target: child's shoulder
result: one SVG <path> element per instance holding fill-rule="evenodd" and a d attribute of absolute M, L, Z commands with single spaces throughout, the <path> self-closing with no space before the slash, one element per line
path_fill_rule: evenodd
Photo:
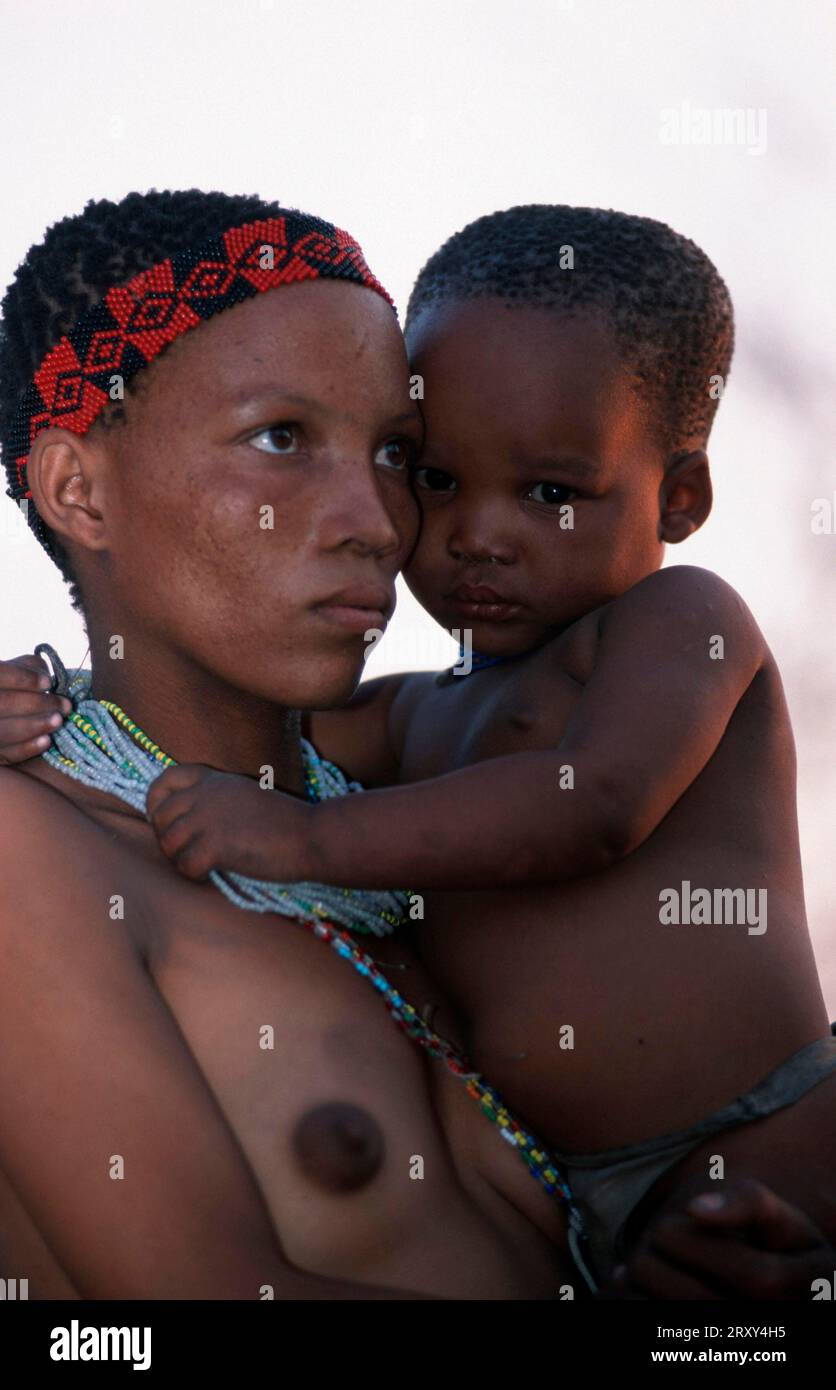
<path fill-rule="evenodd" d="M 710 570 L 684 564 L 656 571 L 613 599 L 586 613 L 531 656 L 530 665 L 540 671 L 552 669 L 585 685 L 596 668 L 603 646 L 631 648 L 637 663 L 647 659 L 649 653 L 674 655 L 690 642 L 701 645 L 716 639 L 709 651 L 733 663 L 760 666 L 770 659 L 769 649 L 748 606 L 732 586 Z"/>
<path fill-rule="evenodd" d="M 729 583 L 714 572 L 699 566 L 683 564 L 660 569 L 647 576 L 605 607 L 612 608 L 628 599 L 657 602 L 659 598 L 690 600 L 696 598 L 727 606 L 731 609 L 745 613 L 753 621 L 751 614 L 740 595 Z"/>
<path fill-rule="evenodd" d="M 743 644 L 749 654 L 755 647 L 767 654 L 766 643 L 753 615 L 744 600 L 730 584 L 712 571 L 692 565 L 678 565 L 656 571 L 598 610 L 598 628 L 602 636 L 610 629 L 629 628 L 632 632 L 645 634 L 649 640 L 657 633 L 661 640 L 668 640 L 675 631 L 679 639 L 690 631 L 702 639 L 711 628 L 710 636 L 722 638 L 724 647 L 730 642 Z"/>

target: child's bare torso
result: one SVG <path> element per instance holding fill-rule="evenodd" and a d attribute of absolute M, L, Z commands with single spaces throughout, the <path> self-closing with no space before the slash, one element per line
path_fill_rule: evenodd
<path fill-rule="evenodd" d="M 739 703 L 715 755 L 649 838 L 612 868 L 586 877 L 524 889 L 425 893 L 425 919 L 416 934 L 421 957 L 466 1019 L 467 1043 L 475 1062 L 549 1143 L 580 1153 L 618 1146 L 689 1125 L 746 1090 L 795 1051 L 828 1030 L 806 927 L 796 816 L 794 745 L 780 678 L 770 655 Z M 556 747 L 595 664 L 599 626 L 595 612 L 531 655 L 440 684 L 423 672 L 406 678 L 392 706 L 389 725 L 400 759 L 400 781 L 411 783 L 505 754 Z M 745 923 L 670 925 L 660 920 L 660 892 L 702 889 L 767 889 L 767 930 L 751 932 Z"/>
<path fill-rule="evenodd" d="M 84 909 L 81 884 L 94 864 L 97 903 L 119 893 L 130 909 L 113 930 L 127 931 L 215 1096 L 258 1181 L 287 1259 L 305 1270 L 345 1280 L 418 1290 L 448 1297 L 554 1297 L 569 1268 L 551 1241 L 563 1243 L 563 1216 L 457 1082 L 435 1060 L 425 1060 L 390 1020 L 377 993 L 321 941 L 287 918 L 242 913 L 209 885 L 189 884 L 162 858 L 150 825 L 103 805 L 100 796 L 63 781 L 42 764 L 30 764 L 43 787 L 45 834 L 58 837 L 79 868 L 78 891 L 60 893 L 64 940 L 72 942 L 72 913 Z M 32 1297 L 73 1297 L 71 1287 L 0 1173 L 0 1275 L 18 1276 L 31 1271 Z M 329 1133 L 328 1105 L 353 1105 L 361 1123 L 373 1130 L 383 1154 L 368 1180 L 346 1191 L 322 1179 L 340 1167 L 339 1146 Z M 405 948 L 386 942 L 392 980 L 421 1006 L 426 993 L 421 965 Z M 314 1116 L 304 1154 L 297 1151 L 303 1120 Z M 38 1078 L 39 1093 L 48 1104 L 49 1077 Z M 266 1026 L 274 1029 L 273 1048 L 262 1046 Z"/>

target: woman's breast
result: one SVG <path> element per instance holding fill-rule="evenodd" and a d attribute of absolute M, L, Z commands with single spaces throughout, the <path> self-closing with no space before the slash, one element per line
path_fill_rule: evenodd
<path fill-rule="evenodd" d="M 514 1297 L 521 1280 L 526 1289 L 553 1283 L 554 1257 L 538 1233 L 512 1216 L 516 1245 L 507 1232 L 508 1221 L 478 1189 L 482 1178 L 461 1181 L 471 1157 L 450 1154 L 460 1131 L 443 1133 L 433 1094 L 440 1062 L 425 1058 L 393 1022 L 380 995 L 344 959 L 300 925 L 278 915 L 243 914 L 210 889 L 197 916 L 193 897 L 188 915 L 172 900 L 150 961 L 152 973 L 252 1167 L 287 1257 L 302 1268 L 335 1277 L 418 1288 L 445 1294 Z M 431 1005 L 433 993 L 406 952 L 399 962 L 415 968 L 416 983 L 405 985 L 410 969 L 396 971 L 391 944 L 363 940 L 374 956 L 379 945 L 390 954 L 383 971 L 404 995 Z M 459 1247 L 458 1259 L 451 1259 L 451 1242 Z"/>

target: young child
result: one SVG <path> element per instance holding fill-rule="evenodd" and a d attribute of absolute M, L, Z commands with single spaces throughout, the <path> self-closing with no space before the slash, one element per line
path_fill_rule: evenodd
<path fill-rule="evenodd" d="M 320 751 L 371 791 L 314 806 L 195 765 L 170 769 L 153 786 L 147 807 L 162 848 L 189 879 L 219 868 L 264 879 L 413 889 L 412 932 L 420 953 L 467 1023 L 464 1045 L 475 1063 L 551 1146 L 587 1211 L 600 1271 L 611 1272 L 640 1228 L 685 1180 L 708 1192 L 744 1173 L 768 1184 L 835 1238 L 836 1042 L 830 1035 L 806 927 L 796 823 L 794 748 L 780 677 L 763 637 L 739 596 L 716 576 L 691 566 L 661 570 L 665 544 L 682 542 L 707 519 L 712 502 L 706 443 L 733 352 L 732 308 L 724 284 L 700 249 L 656 221 L 598 210 L 534 205 L 482 218 L 449 240 L 423 268 L 410 301 L 406 330 L 413 371 L 423 378 L 427 444 L 413 477 L 423 514 L 421 535 L 405 575 L 411 591 L 442 626 L 472 634 L 460 674 L 406 673 L 363 683 L 347 709 L 313 714 L 305 731 Z M 19 726 L 6 758 L 35 751 Z"/>

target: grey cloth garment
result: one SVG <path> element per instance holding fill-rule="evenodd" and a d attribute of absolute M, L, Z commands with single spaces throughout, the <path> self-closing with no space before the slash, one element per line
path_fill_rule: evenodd
<path fill-rule="evenodd" d="M 561 1165 L 586 1222 L 595 1267 L 600 1280 L 606 1279 L 624 1256 L 624 1230 L 631 1213 L 661 1175 L 712 1134 L 759 1119 L 795 1102 L 836 1069 L 836 1023 L 832 1025 L 831 1034 L 800 1049 L 749 1091 L 686 1129 L 659 1135 L 642 1142 L 587 1154 L 550 1151 Z"/>

